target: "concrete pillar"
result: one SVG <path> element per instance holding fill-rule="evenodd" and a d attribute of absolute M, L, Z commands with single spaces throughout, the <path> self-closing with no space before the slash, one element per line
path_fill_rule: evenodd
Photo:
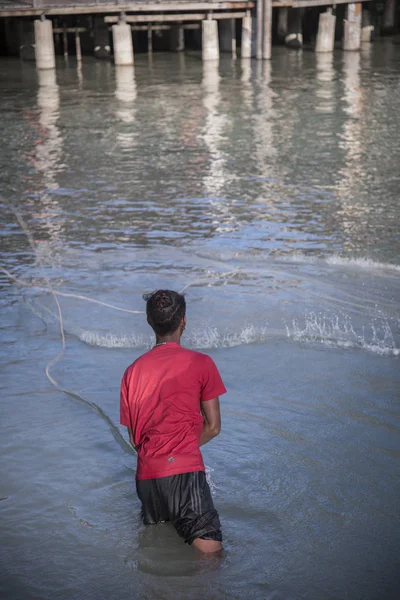
<path fill-rule="evenodd" d="M 185 47 L 184 31 L 183 26 L 180 25 L 176 26 L 172 26 L 169 32 L 169 47 L 172 52 L 179 52 L 184 51 Z"/>
<path fill-rule="evenodd" d="M 344 24 L 344 28 L 343 49 L 350 51 L 359 50 L 361 42 L 361 11 L 362 13 L 361 3 L 352 3 L 347 5 L 345 15 Z"/>
<path fill-rule="evenodd" d="M 272 30 L 272 0 L 263 0 L 263 41 L 262 58 L 267 60 L 271 59 Z"/>
<path fill-rule="evenodd" d="M 3 18 L 4 26 L 5 44 L 8 54 L 15 55 L 19 56 L 20 36 L 20 32 L 19 21 L 15 18 Z"/>
<path fill-rule="evenodd" d="M 252 19 L 250 11 L 246 11 L 246 16 L 242 20 L 242 28 L 241 51 L 241 58 L 251 58 L 252 54 Z"/>
<path fill-rule="evenodd" d="M 302 9 L 290 8 L 288 12 L 288 31 L 287 35 L 285 39 L 285 43 L 288 47 L 296 49 L 300 48 L 303 44 L 302 25 L 302 15 L 303 17 Z"/>
<path fill-rule="evenodd" d="M 19 20 L 19 55 L 22 60 L 29 61 L 35 61 L 35 39 L 34 28 L 32 22 L 24 19 Z"/>
<path fill-rule="evenodd" d="M 110 58 L 111 54 L 111 50 L 109 33 L 107 24 L 105 23 L 103 18 L 99 17 L 95 17 L 94 20 L 93 41 L 94 45 L 94 56 L 99 59 L 106 59 Z"/>
<path fill-rule="evenodd" d="M 361 43 L 368 43 L 372 41 L 373 37 L 374 27 L 371 23 L 372 22 L 371 18 L 371 14 L 370 10 L 363 8 L 362 13 L 361 36 Z"/>
<path fill-rule="evenodd" d="M 65 22 L 64 21 L 63 28 L 63 54 L 65 59 L 68 59 L 68 37 L 67 26 Z"/>
<path fill-rule="evenodd" d="M 257 59 L 262 59 L 263 55 L 263 0 L 256 0 L 256 50 L 255 54 Z"/>
<path fill-rule="evenodd" d="M 129 66 L 134 64 L 133 46 L 132 39 L 132 34 L 131 25 L 121 21 L 119 23 L 112 26 L 113 41 L 114 47 L 114 59 L 115 65 L 122 66 Z"/>
<path fill-rule="evenodd" d="M 35 49 L 36 65 L 37 69 L 55 69 L 55 55 L 52 23 L 50 19 L 34 20 L 35 42 Z"/>
<path fill-rule="evenodd" d="M 76 54 L 76 58 L 77 62 L 83 61 L 82 60 L 81 43 L 80 39 L 80 35 L 78 30 L 76 30 L 75 35 L 75 40 Z"/>
<path fill-rule="evenodd" d="M 385 0 L 385 5 L 383 19 L 383 33 L 389 34 L 394 33 L 396 24 L 396 0 Z"/>
<path fill-rule="evenodd" d="M 288 7 L 278 8 L 278 13 L 277 30 L 278 40 L 283 43 L 288 33 Z"/>
<path fill-rule="evenodd" d="M 234 19 L 220 19 L 219 22 L 219 40 L 220 52 L 228 52 L 232 54 L 236 52 L 236 44 L 235 23 Z"/>
<path fill-rule="evenodd" d="M 335 36 L 335 31 L 336 17 L 332 13 L 332 9 L 328 9 L 326 13 L 321 13 L 319 17 L 319 23 L 316 46 L 316 52 L 333 52 L 334 48 Z"/>
<path fill-rule="evenodd" d="M 216 20 L 208 19 L 202 21 L 202 55 L 203 61 L 210 60 L 219 60 L 219 50 L 218 29 L 218 25 Z"/>

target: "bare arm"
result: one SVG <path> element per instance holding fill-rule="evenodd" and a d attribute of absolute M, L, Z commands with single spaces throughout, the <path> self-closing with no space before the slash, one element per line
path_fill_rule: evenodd
<path fill-rule="evenodd" d="M 137 447 L 135 445 L 133 433 L 133 431 L 132 429 L 128 427 L 128 431 L 130 442 L 135 451 L 137 450 Z"/>
<path fill-rule="evenodd" d="M 220 413 L 219 398 L 217 397 L 201 403 L 201 408 L 204 418 L 204 423 L 202 432 L 200 436 L 199 445 L 202 446 L 220 433 L 221 427 L 221 418 Z"/>

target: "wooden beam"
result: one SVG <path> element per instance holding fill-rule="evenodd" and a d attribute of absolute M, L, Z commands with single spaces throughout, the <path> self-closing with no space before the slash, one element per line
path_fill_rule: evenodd
<path fill-rule="evenodd" d="M 325 0 L 293 0 L 291 6 L 294 8 L 309 8 L 319 6 L 332 6 L 338 4 L 348 4 L 350 0 L 336 0 L 333 2 L 328 2 Z M 372 0 L 357 0 L 357 2 L 369 2 Z M 277 3 L 273 3 L 274 8 Z"/>
<path fill-rule="evenodd" d="M 164 12 L 193 11 L 203 10 L 208 11 L 221 10 L 249 9 L 255 7 L 255 2 L 251 1 L 247 2 L 232 0 L 228 2 L 187 2 L 161 3 L 146 4 L 142 2 L 137 4 L 133 2 L 129 4 L 89 4 L 89 0 L 87 5 L 53 6 L 37 8 L 17 9 L 13 10 L 8 8 L 3 10 L 0 7 L 0 17 L 10 17 L 39 16 L 43 14 L 47 16 L 62 15 L 89 14 L 97 14 L 129 12 L 141 13 L 158 12 L 161 10 Z"/>
<path fill-rule="evenodd" d="M 89 31 L 89 29 L 84 27 L 70 27 L 66 28 L 57 27 L 53 28 L 53 34 L 57 34 L 62 33 L 65 31 L 68 33 L 77 33 L 75 32 L 82 33 L 88 31 Z"/>
<path fill-rule="evenodd" d="M 206 20 L 209 13 L 194 13 L 190 14 L 174 14 L 170 15 L 160 14 L 138 15 L 126 15 L 125 20 L 128 23 L 155 22 L 171 22 L 194 21 L 199 21 Z M 246 14 L 244 11 L 231 13 L 212 13 L 212 19 L 242 19 Z M 119 17 L 115 16 L 104 17 L 105 23 L 115 23 L 119 22 Z"/>

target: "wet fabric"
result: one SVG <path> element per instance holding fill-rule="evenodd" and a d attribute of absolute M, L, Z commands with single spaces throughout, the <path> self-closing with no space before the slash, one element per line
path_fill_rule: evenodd
<path fill-rule="evenodd" d="M 187 349 L 174 342 L 168 342 L 154 348 L 141 356 L 126 369 L 121 385 L 120 416 L 121 424 L 132 429 L 138 454 L 136 479 L 150 479 L 197 471 L 204 471 L 204 465 L 199 443 L 204 421 L 201 412 L 201 402 L 205 402 L 224 394 L 226 390 L 216 366 L 210 356 L 199 352 Z"/>
<path fill-rule="evenodd" d="M 142 517 L 145 524 L 155 524 L 170 521 L 186 543 L 190 544 L 197 538 L 211 540 L 222 541 L 221 525 L 218 514 L 214 506 L 209 486 L 204 472 L 199 471 L 154 479 L 138 480 L 136 482 L 138 496 L 142 504 Z"/>

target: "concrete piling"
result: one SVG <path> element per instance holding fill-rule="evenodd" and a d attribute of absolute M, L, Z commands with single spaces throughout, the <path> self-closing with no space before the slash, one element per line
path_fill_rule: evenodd
<path fill-rule="evenodd" d="M 288 7 L 283 7 L 278 9 L 277 32 L 278 40 L 283 43 L 288 33 Z"/>
<path fill-rule="evenodd" d="M 184 51 L 185 47 L 184 31 L 183 27 L 178 25 L 179 26 L 174 26 L 170 28 L 169 35 L 169 47 L 172 52 L 180 52 Z"/>
<path fill-rule="evenodd" d="M 35 60 L 35 38 L 34 29 L 31 22 L 24 20 L 18 22 L 19 28 L 17 39 L 19 43 L 19 55 L 22 60 L 26 61 L 30 61 Z"/>
<path fill-rule="evenodd" d="M 383 19 L 383 33 L 389 34 L 394 33 L 396 24 L 396 0 L 385 0 L 385 5 Z"/>
<path fill-rule="evenodd" d="M 78 30 L 76 30 L 75 35 L 76 56 L 77 62 L 78 62 L 82 61 L 81 44 L 80 39 L 80 35 Z"/>
<path fill-rule="evenodd" d="M 251 58 L 252 54 L 252 19 L 250 11 L 246 11 L 246 16 L 242 20 L 242 29 L 241 52 L 241 58 Z"/>
<path fill-rule="evenodd" d="M 130 66 L 134 64 L 134 59 L 131 26 L 121 20 L 119 23 L 112 26 L 113 41 L 114 47 L 114 59 L 115 65 L 122 66 Z"/>
<path fill-rule="evenodd" d="M 303 17 L 302 9 L 296 8 L 290 8 L 288 12 L 288 17 L 287 34 L 285 39 L 285 43 L 288 47 L 296 49 L 301 48 L 303 44 L 302 23 L 302 15 Z"/>
<path fill-rule="evenodd" d="M 367 8 L 362 10 L 361 33 L 361 43 L 368 43 L 372 41 L 373 34 L 374 30 L 374 25 L 373 27 L 371 17 L 371 13 Z"/>
<path fill-rule="evenodd" d="M 236 52 L 236 44 L 235 23 L 234 19 L 221 19 L 219 22 L 219 40 L 220 52 L 225 52 L 235 54 Z"/>
<path fill-rule="evenodd" d="M 346 16 L 344 22 L 344 28 L 343 49 L 349 51 L 359 50 L 361 42 L 361 17 L 362 9 L 360 3 L 352 3 L 347 5 L 346 10 Z"/>
<path fill-rule="evenodd" d="M 262 59 L 262 49 L 263 27 L 263 0 L 257 0 L 256 3 L 256 57 L 258 60 Z"/>
<path fill-rule="evenodd" d="M 219 48 L 218 29 L 218 25 L 216 20 L 208 19 L 202 21 L 202 55 L 203 61 L 213 60 L 218 62 L 219 58 Z"/>
<path fill-rule="evenodd" d="M 63 25 L 63 54 L 65 59 L 68 59 L 68 38 L 67 27 L 65 23 Z"/>
<path fill-rule="evenodd" d="M 108 59 L 111 55 L 111 51 L 109 35 L 108 26 L 101 17 L 96 16 L 93 20 L 94 22 L 93 38 L 94 50 L 94 57 L 101 59 Z"/>
<path fill-rule="evenodd" d="M 336 16 L 332 15 L 332 9 L 328 9 L 325 13 L 321 13 L 319 17 L 319 22 L 316 46 L 316 52 L 333 52 L 334 49 L 335 33 Z"/>
<path fill-rule="evenodd" d="M 35 51 L 36 65 L 37 69 L 55 69 L 55 55 L 53 35 L 53 29 L 51 20 L 46 19 L 34 20 L 35 44 Z"/>
<path fill-rule="evenodd" d="M 271 58 L 272 31 L 272 0 L 263 0 L 263 35 L 262 54 L 262 58 L 268 60 Z"/>

